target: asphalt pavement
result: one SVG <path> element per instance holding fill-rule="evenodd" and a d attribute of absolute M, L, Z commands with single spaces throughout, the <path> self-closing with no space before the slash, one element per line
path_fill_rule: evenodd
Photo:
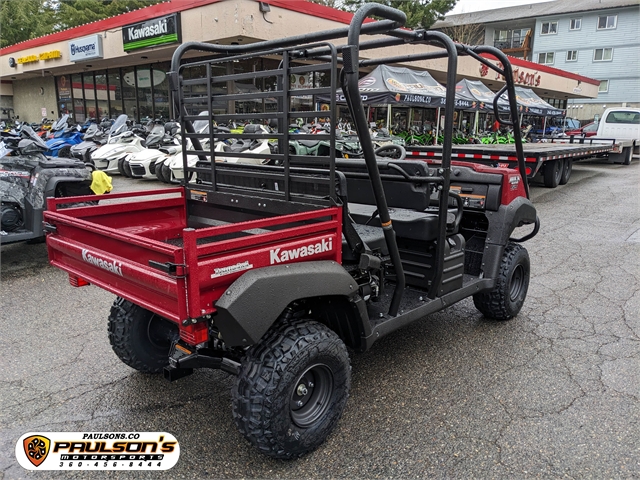
<path fill-rule="evenodd" d="M 171 384 L 159 376 L 141 375 L 120 362 L 111 350 L 107 336 L 107 315 L 115 296 L 96 287 L 72 288 L 63 272 L 48 265 L 45 245 L 18 244 L 1 247 L 0 341 L 3 357 L 0 375 L 0 478 L 449 478 L 640 478 L 640 165 L 636 157 L 631 166 L 611 165 L 595 160 L 576 162 L 570 183 L 555 189 L 532 186 L 532 197 L 542 222 L 540 234 L 526 244 L 532 263 L 531 284 L 526 302 L 517 319 L 502 323 L 485 320 L 468 299 L 389 335 L 364 354 L 351 354 L 353 370 L 352 390 L 347 407 L 335 431 L 318 450 L 294 462 L 275 461 L 261 455 L 236 431 L 231 414 L 230 389 L 233 379 L 220 371 L 202 371 Z M 166 472 L 29 472 L 17 464 L 14 451 L 19 436 L 31 431 L 170 431 L 180 442 L 181 456 L 177 466 Z M 116 189 L 158 188 L 161 184 L 114 177 Z"/>

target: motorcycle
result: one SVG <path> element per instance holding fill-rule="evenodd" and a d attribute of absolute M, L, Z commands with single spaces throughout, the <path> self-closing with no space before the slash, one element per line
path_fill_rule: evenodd
<path fill-rule="evenodd" d="M 144 150 L 143 139 L 132 131 L 128 130 L 127 125 L 128 118 L 126 114 L 122 114 L 116 120 L 109 130 L 109 136 L 106 144 L 99 148 L 91 154 L 91 158 L 96 168 L 109 174 L 123 173 L 124 161 L 132 154 Z"/>
<path fill-rule="evenodd" d="M 177 152 L 176 148 L 180 146 L 179 125 L 177 122 L 168 122 L 163 125 L 158 123 L 154 126 L 146 140 L 146 149 L 140 152 L 132 154 L 125 162 L 125 170 L 127 162 L 133 178 L 139 178 L 154 179 L 158 178 L 156 172 L 156 166 L 160 167 L 168 156 Z"/>
<path fill-rule="evenodd" d="M 71 146 L 81 143 L 83 134 L 82 133 L 77 126 L 71 126 L 69 123 L 69 114 L 65 114 L 56 122 L 52 126 L 49 133 L 52 137 L 47 140 L 46 144 L 48 148 L 44 155 L 58 157 L 58 156 L 68 158 L 71 156 Z"/>
<path fill-rule="evenodd" d="M 108 131 L 112 123 L 106 120 L 99 125 L 95 123 L 89 125 L 84 134 L 82 142 L 76 145 L 73 145 L 70 150 L 72 157 L 82 160 L 86 163 L 91 163 L 91 156 L 98 148 L 106 143 L 108 139 Z"/>

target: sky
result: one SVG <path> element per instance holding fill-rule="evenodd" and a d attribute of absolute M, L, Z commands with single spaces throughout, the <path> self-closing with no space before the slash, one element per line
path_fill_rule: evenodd
<path fill-rule="evenodd" d="M 453 10 L 447 13 L 447 15 L 465 13 L 482 10 L 487 10 L 520 5 L 526 5 L 534 3 L 539 3 L 543 1 L 550 1 L 548 0 L 458 0 L 456 5 Z"/>

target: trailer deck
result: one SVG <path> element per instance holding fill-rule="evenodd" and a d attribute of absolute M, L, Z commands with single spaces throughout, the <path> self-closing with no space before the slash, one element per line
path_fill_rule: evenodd
<path fill-rule="evenodd" d="M 531 179 L 540 172 L 544 163 L 549 161 L 566 159 L 577 160 L 614 152 L 617 144 L 612 140 L 591 141 L 570 143 L 569 139 L 559 141 L 545 143 L 527 143 L 523 144 L 525 158 L 527 178 Z M 453 145 L 451 155 L 452 159 L 492 165 L 507 168 L 518 168 L 515 144 L 469 144 L 467 145 Z M 426 160 L 442 160 L 442 146 L 407 146 L 407 157 Z"/>

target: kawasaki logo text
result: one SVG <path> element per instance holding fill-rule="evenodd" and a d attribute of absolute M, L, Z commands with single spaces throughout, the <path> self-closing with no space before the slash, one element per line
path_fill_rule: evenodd
<path fill-rule="evenodd" d="M 333 250 L 332 237 L 323 239 L 319 242 L 296 248 L 290 249 L 283 249 L 279 248 L 270 250 L 270 264 L 277 264 L 293 260 L 326 252 L 329 252 Z"/>
<path fill-rule="evenodd" d="M 143 39 L 145 38 L 162 35 L 168 33 L 167 23 L 167 19 L 163 19 L 154 25 L 139 27 L 140 28 L 130 27 L 126 30 L 130 41 L 131 40 Z"/>
<path fill-rule="evenodd" d="M 86 262 L 96 266 L 100 268 L 116 274 L 123 277 L 122 268 L 122 264 L 114 260 L 110 261 L 99 258 L 92 255 L 85 249 L 82 249 L 82 259 Z"/>

